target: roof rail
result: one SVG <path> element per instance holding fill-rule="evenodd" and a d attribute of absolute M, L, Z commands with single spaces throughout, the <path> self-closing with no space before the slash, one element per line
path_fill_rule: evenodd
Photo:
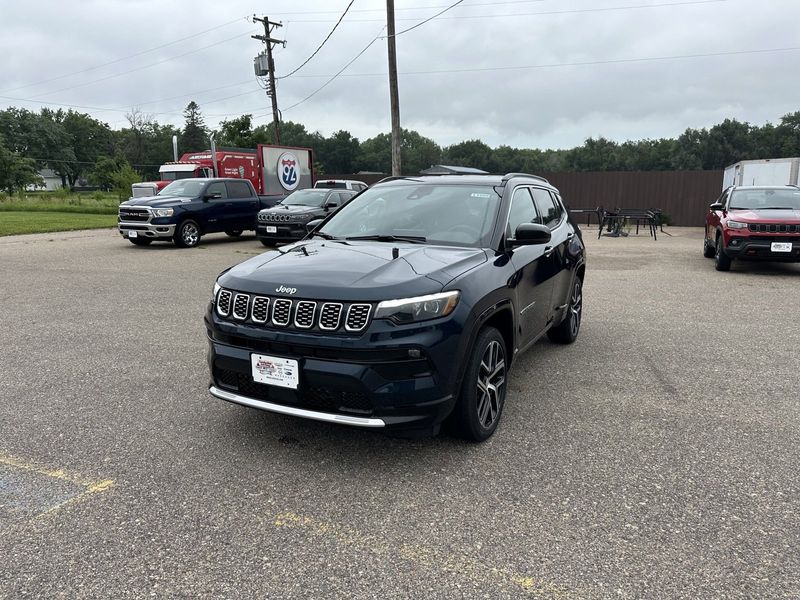
<path fill-rule="evenodd" d="M 382 179 L 376 182 L 376 184 L 381 183 L 392 181 L 403 180 L 422 181 L 417 178 L 409 176 L 400 176 L 390 176 Z"/>
<path fill-rule="evenodd" d="M 505 174 L 502 178 L 501 185 L 505 185 L 511 178 L 518 177 L 527 177 L 537 179 L 546 183 L 551 184 L 546 178 L 536 175 L 526 173 L 514 172 Z"/>

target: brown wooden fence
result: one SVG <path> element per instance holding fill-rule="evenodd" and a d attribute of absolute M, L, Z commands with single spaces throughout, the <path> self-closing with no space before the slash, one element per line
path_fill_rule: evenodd
<path fill-rule="evenodd" d="M 723 171 L 661 171 L 639 172 L 559 172 L 537 173 L 545 177 L 559 189 L 566 203 L 572 208 L 590 208 L 603 207 L 609 210 L 616 208 L 659 208 L 669 217 L 671 224 L 677 226 L 702 226 L 709 205 L 720 195 L 722 189 Z M 330 175 L 325 177 L 359 179 L 371 185 L 385 176 L 384 175 Z"/>

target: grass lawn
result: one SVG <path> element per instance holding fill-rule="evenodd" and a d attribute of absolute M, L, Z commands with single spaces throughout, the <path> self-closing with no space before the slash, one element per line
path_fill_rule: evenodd
<path fill-rule="evenodd" d="M 0 209 L 0 236 L 5 236 L 21 234 L 54 232 L 72 230 L 107 228 L 116 226 L 117 222 L 116 212 L 112 214 L 90 214 L 71 212 L 32 211 L 12 211 Z"/>
<path fill-rule="evenodd" d="M 116 215 L 120 201 L 117 195 L 104 192 L 82 193 L 70 193 L 66 191 L 61 190 L 54 192 L 25 192 L 13 195 L 0 194 L 0 214 L 9 211 L 15 212 L 24 211 L 74 213 Z"/>

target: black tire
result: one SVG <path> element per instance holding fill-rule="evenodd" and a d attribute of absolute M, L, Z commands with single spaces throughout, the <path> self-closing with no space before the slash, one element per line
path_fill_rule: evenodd
<path fill-rule="evenodd" d="M 136 237 L 138 238 L 128 238 L 129 241 L 133 244 L 137 246 L 147 246 L 151 244 L 153 240 L 146 238 L 140 238 Z"/>
<path fill-rule="evenodd" d="M 718 235 L 716 243 L 716 247 L 714 259 L 715 259 L 715 269 L 718 271 L 729 271 L 731 266 L 731 258 L 726 255 L 724 251 L 722 235 Z"/>
<path fill-rule="evenodd" d="M 582 280 L 578 277 L 576 277 L 571 291 L 567 308 L 567 314 L 561 323 L 549 329 L 547 333 L 550 340 L 555 343 L 562 344 L 570 344 L 574 342 L 578 336 L 582 318 Z"/>
<path fill-rule="evenodd" d="M 176 230 L 174 237 L 174 242 L 176 246 L 184 248 L 196 247 L 200 243 L 201 234 L 199 226 L 194 220 L 188 219 L 181 222 Z"/>
<path fill-rule="evenodd" d="M 263 246 L 268 247 L 273 247 L 276 245 L 275 242 L 269 240 L 263 239 L 260 238 L 259 240 Z"/>
<path fill-rule="evenodd" d="M 505 340 L 497 329 L 487 326 L 479 332 L 471 353 L 462 384 L 459 397 L 451 418 L 454 431 L 458 436 L 473 442 L 481 442 L 489 438 L 495 431 L 501 418 L 506 394 L 507 365 Z"/>
<path fill-rule="evenodd" d="M 226 230 L 225 233 L 227 236 L 236 238 L 241 236 L 243 231 L 241 230 Z"/>
<path fill-rule="evenodd" d="M 716 251 L 714 245 L 710 243 L 707 237 L 704 236 L 703 252 L 704 258 L 714 258 Z"/>

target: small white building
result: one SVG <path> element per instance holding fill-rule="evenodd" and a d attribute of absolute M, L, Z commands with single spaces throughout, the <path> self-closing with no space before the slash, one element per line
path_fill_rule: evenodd
<path fill-rule="evenodd" d="M 39 171 L 39 176 L 43 179 L 43 184 L 37 185 L 30 185 L 26 187 L 26 191 L 54 191 L 60 189 L 62 186 L 62 179 L 51 169 L 43 169 Z"/>

